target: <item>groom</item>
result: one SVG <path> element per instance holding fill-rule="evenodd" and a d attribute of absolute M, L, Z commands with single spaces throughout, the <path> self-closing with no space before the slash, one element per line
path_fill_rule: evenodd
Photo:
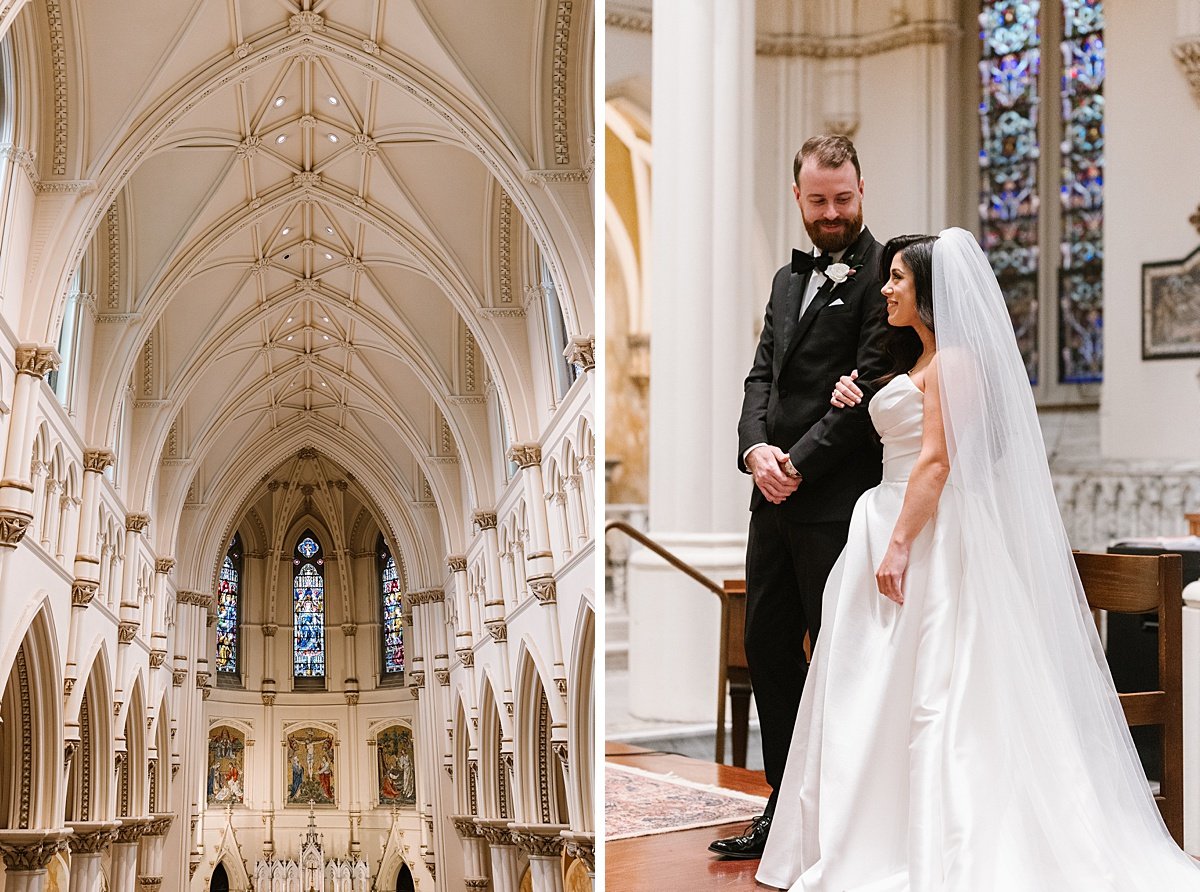
<path fill-rule="evenodd" d="M 837 378 L 855 368 L 863 384 L 886 372 L 882 343 L 886 326 L 879 268 L 882 247 L 862 224 L 863 182 L 855 147 L 845 136 L 827 135 L 807 139 L 795 159 L 793 193 L 815 250 L 812 254 L 793 251 L 792 263 L 775 274 L 761 338 L 748 376 L 739 427 L 739 468 L 754 477 L 746 567 L 747 589 L 746 651 L 760 724 L 766 778 L 773 790 L 764 812 L 743 835 L 714 841 L 709 850 L 731 858 L 759 858 L 767 839 L 807 670 L 802 644 L 806 632 L 815 643 L 821 619 L 821 599 L 827 576 L 846 542 L 851 513 L 859 494 L 881 481 L 881 457 L 871 433 L 865 400 L 852 410 L 831 408 L 830 397 Z"/>

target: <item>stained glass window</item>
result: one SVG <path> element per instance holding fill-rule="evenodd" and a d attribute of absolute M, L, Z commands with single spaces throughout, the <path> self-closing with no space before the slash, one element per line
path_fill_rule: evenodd
<path fill-rule="evenodd" d="M 298 678 L 323 678 L 325 674 L 325 633 L 324 562 L 320 546 L 311 532 L 306 532 L 297 545 L 294 560 L 294 676 Z"/>
<path fill-rule="evenodd" d="M 403 608 L 400 582 L 396 562 L 382 536 L 380 536 L 378 547 L 381 590 L 383 669 L 385 674 L 404 673 L 403 618 Z"/>
<path fill-rule="evenodd" d="M 241 545 L 240 536 L 236 534 L 228 549 L 220 571 L 217 597 L 216 644 L 216 672 L 235 675 L 239 673 L 238 658 L 239 608 L 241 569 Z"/>
<path fill-rule="evenodd" d="M 1047 385 L 1093 383 L 1103 379 L 1103 84 L 1105 72 L 1103 0 L 1062 0 L 1042 11 L 1041 0 L 983 0 L 979 17 L 982 96 L 980 104 L 981 242 L 998 276 L 1031 383 L 1044 379 Z M 1041 218 L 1041 176 L 1059 191 L 1061 221 Z M 1039 286 L 1052 292 L 1057 284 L 1055 305 L 1039 310 Z M 1058 104 L 1040 102 L 1041 96 L 1052 97 L 1057 77 Z M 1051 360 L 1057 351 L 1057 362 L 1041 362 L 1039 343 Z M 1059 50 L 1043 57 L 1042 42 Z M 1043 272 L 1039 268 L 1043 258 L 1055 264 Z M 1039 330 L 1039 317 L 1047 330 Z"/>
<path fill-rule="evenodd" d="M 1031 383 L 1038 379 L 1038 318 L 1037 281 L 1039 250 L 1038 212 L 1039 208 L 1038 160 L 1040 156 L 1038 75 L 1041 67 L 1039 0 L 995 0 L 983 3 L 980 16 L 982 98 L 980 103 L 981 241 L 1000 282 Z"/>
<path fill-rule="evenodd" d="M 1103 357 L 1102 277 L 1103 269 L 1103 173 L 1104 169 L 1103 86 L 1105 73 L 1104 20 L 1101 0 L 1061 0 L 1063 13 L 1061 97 L 1063 119 L 1061 200 L 1063 215 L 1059 285 L 1060 379 L 1064 384 L 1102 381 Z"/>

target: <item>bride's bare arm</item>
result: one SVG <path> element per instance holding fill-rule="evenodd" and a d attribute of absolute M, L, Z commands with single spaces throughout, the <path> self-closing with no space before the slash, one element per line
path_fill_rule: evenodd
<path fill-rule="evenodd" d="M 894 528 L 887 551 L 876 573 L 877 583 L 880 593 L 899 604 L 904 602 L 904 576 L 907 568 L 911 544 L 933 515 L 948 477 L 950 467 L 943 423 L 938 375 L 938 358 L 936 354 L 925 375 L 922 449 L 908 481 L 901 511 Z"/>

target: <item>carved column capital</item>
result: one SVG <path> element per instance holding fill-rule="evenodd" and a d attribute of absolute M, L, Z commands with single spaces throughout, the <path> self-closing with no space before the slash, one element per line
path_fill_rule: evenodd
<path fill-rule="evenodd" d="M 456 831 L 460 837 L 465 839 L 474 838 L 482 838 L 483 835 L 481 827 L 477 824 L 472 816 L 452 816 L 451 819 Z"/>
<path fill-rule="evenodd" d="M 122 818 L 116 833 L 115 844 L 126 844 L 137 843 L 146 832 L 148 819 L 144 818 Z"/>
<path fill-rule="evenodd" d="M 352 637 L 356 636 L 357 630 L 357 625 L 353 623 L 345 623 L 341 625 L 341 630 L 346 637 Z"/>
<path fill-rule="evenodd" d="M 461 572 L 465 572 L 467 567 L 467 559 L 465 555 L 447 555 L 446 562 L 448 567 L 451 571 L 456 573 Z"/>
<path fill-rule="evenodd" d="M 595 337 L 573 337 L 563 352 L 563 356 L 571 364 L 580 366 L 584 372 L 593 370 L 595 366 Z"/>
<path fill-rule="evenodd" d="M 69 824 L 74 832 L 72 836 L 68 837 L 67 842 L 72 855 L 87 854 L 99 854 L 105 851 L 117 835 L 117 822 L 73 822 Z"/>
<path fill-rule="evenodd" d="M 562 830 L 568 829 L 567 825 L 511 824 L 512 836 L 517 845 L 531 857 L 559 857 L 566 842 L 560 834 Z"/>
<path fill-rule="evenodd" d="M 156 814 L 152 818 L 146 825 L 144 835 L 152 837 L 157 837 L 166 836 L 174 819 L 174 814 Z"/>
<path fill-rule="evenodd" d="M 497 515 L 495 511 L 478 510 L 473 513 L 473 522 L 481 531 L 492 530 L 496 528 L 498 521 Z"/>
<path fill-rule="evenodd" d="M 488 622 L 485 624 L 488 632 L 496 642 L 501 643 L 507 641 L 507 625 L 503 620 Z"/>
<path fill-rule="evenodd" d="M 449 686 L 450 672 L 448 669 L 438 669 L 434 672 L 440 686 Z"/>
<path fill-rule="evenodd" d="M 89 449 L 84 451 L 83 455 L 84 467 L 85 472 L 92 472 L 101 474 L 115 462 L 115 453 L 109 449 Z"/>
<path fill-rule="evenodd" d="M 62 359 L 53 347 L 30 344 L 25 344 L 17 347 L 15 354 L 15 362 L 17 374 L 26 374 L 41 380 L 46 374 L 59 368 Z"/>
<path fill-rule="evenodd" d="M 130 644 L 135 638 L 139 627 L 139 623 L 134 621 L 120 621 L 118 628 L 118 640 L 120 644 Z"/>
<path fill-rule="evenodd" d="M 261 631 L 264 637 L 274 637 L 278 630 L 277 624 L 271 623 L 262 624 Z"/>
<path fill-rule="evenodd" d="M 155 568 L 155 572 L 161 574 L 169 574 L 176 564 L 176 560 L 171 557 L 156 559 Z"/>
<path fill-rule="evenodd" d="M 149 656 L 149 664 L 151 668 L 159 668 L 164 665 L 166 654 L 166 650 L 156 649 L 151 649 Z"/>
<path fill-rule="evenodd" d="M 15 548 L 23 539 L 32 520 L 32 514 L 11 508 L 0 509 L 0 546 Z"/>
<path fill-rule="evenodd" d="M 524 444 L 513 444 L 510 448 L 507 457 L 521 468 L 526 468 L 541 465 L 541 446 L 536 443 L 526 443 Z"/>
<path fill-rule="evenodd" d="M 565 850 L 568 856 L 578 859 L 583 862 L 587 872 L 591 874 L 595 874 L 595 839 L 594 834 L 586 834 L 564 831 L 563 835 L 565 842 Z"/>
<path fill-rule="evenodd" d="M 556 582 L 554 577 L 536 577 L 528 580 L 529 587 L 537 600 L 543 604 L 556 604 Z"/>
<path fill-rule="evenodd" d="M 1191 37 L 1177 42 L 1173 48 L 1173 54 L 1182 71 L 1194 98 L 1200 103 L 1200 38 Z"/>
<path fill-rule="evenodd" d="M 80 579 L 75 579 L 72 584 L 72 606 L 87 607 L 98 592 L 98 582 L 90 580 Z"/>
<path fill-rule="evenodd" d="M 143 533 L 150 523 L 150 515 L 145 513 L 132 513 L 125 516 L 126 531 L 138 533 Z"/>
<path fill-rule="evenodd" d="M 67 828 L 56 830 L 8 830 L 0 831 L 0 854 L 7 870 L 11 872 L 33 872 L 43 870 L 60 850 L 66 847 L 66 838 L 72 833 Z"/>

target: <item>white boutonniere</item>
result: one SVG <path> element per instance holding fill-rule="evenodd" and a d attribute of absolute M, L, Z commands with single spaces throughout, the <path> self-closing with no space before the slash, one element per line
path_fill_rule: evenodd
<path fill-rule="evenodd" d="M 861 268 L 861 264 L 857 266 L 853 267 L 841 262 L 831 264 L 825 271 L 825 276 L 833 282 L 835 286 L 844 282 L 848 279 L 853 277 L 857 271 Z"/>

